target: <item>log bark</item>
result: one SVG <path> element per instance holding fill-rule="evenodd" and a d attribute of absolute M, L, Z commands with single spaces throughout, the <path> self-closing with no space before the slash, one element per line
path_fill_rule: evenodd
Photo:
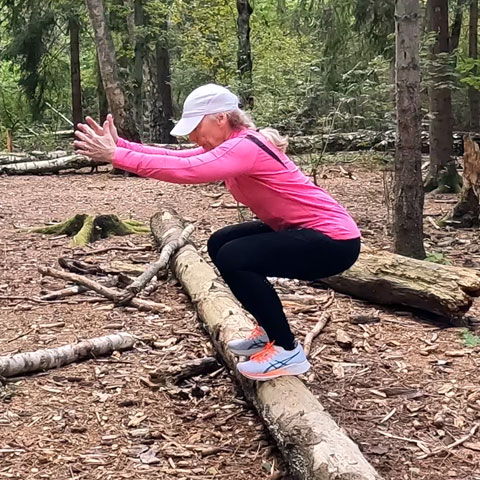
<path fill-rule="evenodd" d="M 19 175 L 39 174 L 48 173 L 56 173 L 63 170 L 78 169 L 89 167 L 97 166 L 98 163 L 88 158 L 81 155 L 71 155 L 55 159 L 38 161 L 29 161 L 4 165 L 0 165 L 0 174 Z"/>
<path fill-rule="evenodd" d="M 295 478 L 313 480 L 378 480 L 380 477 L 362 455 L 357 446 L 334 421 L 300 379 L 295 377 L 282 377 L 266 382 L 253 382 L 237 374 L 246 396 L 255 406 L 259 414 L 265 422 L 290 466 Z M 179 250 L 171 262 L 172 269 L 193 301 L 215 347 L 228 367 L 235 372 L 235 359 L 226 346 L 228 341 L 241 335 L 241 330 L 254 328 L 252 323 L 241 309 L 231 293 L 220 281 L 213 269 L 203 259 L 192 245 L 187 245 Z M 166 210 L 156 214 L 151 220 L 151 228 L 156 241 L 161 245 L 178 236 L 184 227 L 174 211 Z"/>
<path fill-rule="evenodd" d="M 50 349 L 41 350 L 0 357 L 0 376 L 8 377 L 56 368 L 81 360 L 88 358 L 95 358 L 101 356 L 109 355 L 114 351 L 131 349 L 134 345 L 136 340 L 131 334 L 121 332 L 116 334 L 90 339 L 77 343 Z"/>
<path fill-rule="evenodd" d="M 320 283 L 325 284 L 336 290 L 377 304 L 400 305 L 416 308 L 438 315 L 455 324 L 461 324 L 465 322 L 464 315 L 469 309 L 473 301 L 472 297 L 480 295 L 480 272 L 472 269 L 442 265 L 410 258 L 383 251 L 378 253 L 370 252 L 362 252 L 356 263 L 347 271 L 339 275 L 319 280 Z"/>
<path fill-rule="evenodd" d="M 0 165 L 6 165 L 10 164 L 32 162 L 48 160 L 69 156 L 67 152 L 62 150 L 47 152 L 43 152 L 37 151 L 29 153 L 18 152 L 0 152 Z"/>

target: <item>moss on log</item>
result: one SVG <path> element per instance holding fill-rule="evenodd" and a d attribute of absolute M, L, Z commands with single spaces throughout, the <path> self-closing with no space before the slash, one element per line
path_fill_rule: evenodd
<path fill-rule="evenodd" d="M 78 214 L 58 224 L 41 227 L 35 227 L 27 230 L 28 232 L 57 235 L 66 235 L 72 237 L 72 245 L 77 246 L 82 246 L 100 239 L 115 235 L 122 236 L 132 234 L 145 234 L 150 233 L 150 229 L 145 225 L 140 222 L 130 219 L 121 221 L 116 215 L 100 215 L 96 216 L 85 214 Z"/>

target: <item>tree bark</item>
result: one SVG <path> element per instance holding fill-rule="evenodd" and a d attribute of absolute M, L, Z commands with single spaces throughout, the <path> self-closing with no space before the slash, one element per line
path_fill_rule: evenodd
<path fill-rule="evenodd" d="M 466 0 L 457 0 L 457 7 L 456 5 L 454 20 L 452 25 L 450 39 L 450 43 L 449 47 L 450 49 L 450 53 L 454 54 L 458 47 L 461 33 L 461 29 L 463 18 L 463 11 Z M 456 66 L 457 54 L 454 55 L 455 64 Z"/>
<path fill-rule="evenodd" d="M 480 296 L 480 272 L 472 269 L 442 265 L 410 258 L 382 251 L 378 253 L 372 252 L 362 252 L 355 265 L 345 272 L 339 275 L 319 280 L 319 282 L 339 291 L 377 304 L 400 305 L 423 310 L 439 316 L 456 324 L 464 324 L 464 315 L 472 305 L 472 297 Z"/>
<path fill-rule="evenodd" d="M 153 136 L 154 141 L 170 143 L 175 143 L 178 141 L 170 133 L 174 126 L 173 120 L 174 116 L 171 86 L 171 80 L 170 57 L 167 39 L 168 31 L 168 22 L 164 22 L 164 37 L 156 42 L 155 50 L 156 78 L 156 98 L 152 121 L 153 127 Z"/>
<path fill-rule="evenodd" d="M 236 0 L 237 9 L 238 13 L 237 24 L 238 50 L 237 57 L 237 66 L 239 74 L 240 86 L 240 96 L 244 107 L 252 108 L 254 103 L 252 87 L 252 63 L 250 37 L 250 17 L 253 12 L 253 8 L 250 4 L 249 0 Z"/>
<path fill-rule="evenodd" d="M 237 378 L 247 397 L 254 405 L 275 439 L 284 456 L 290 465 L 293 476 L 298 479 L 325 480 L 353 479 L 358 480 L 380 480 L 379 476 L 362 455 L 357 446 L 334 421 L 304 384 L 297 377 L 282 377 L 266 382 L 253 382 L 237 374 Z M 234 357 L 228 349 L 227 342 L 232 339 L 241 336 L 241 330 L 253 328 L 252 323 L 241 309 L 231 293 L 219 280 L 214 271 L 202 258 L 192 245 L 186 245 L 176 254 L 171 263 L 173 271 L 191 298 L 207 330 L 216 349 L 225 363 L 232 371 L 236 371 Z M 173 211 L 166 210 L 156 214 L 151 220 L 151 228 L 155 239 L 160 246 L 178 237 L 183 229 L 182 222 Z"/>
<path fill-rule="evenodd" d="M 74 126 L 83 122 L 82 97 L 80 65 L 80 26 L 77 18 L 71 17 L 69 19 L 70 49 L 71 83 L 72 99 L 72 114 Z"/>
<path fill-rule="evenodd" d="M 98 56 L 98 52 L 96 52 L 96 68 L 95 72 L 96 76 L 97 92 L 98 110 L 98 114 L 100 122 L 102 123 L 106 120 L 109 110 L 108 102 L 103 84 L 100 70 L 100 66 Z"/>
<path fill-rule="evenodd" d="M 56 348 L 35 351 L 0 357 L 0 376 L 7 377 L 12 377 L 21 374 L 36 372 L 60 367 L 84 359 L 108 355 L 115 351 L 132 349 L 135 343 L 135 338 L 131 335 L 125 332 L 121 332 L 116 334 L 95 338 Z"/>
<path fill-rule="evenodd" d="M 476 61 L 478 58 L 478 0 L 470 0 L 469 19 L 469 57 Z M 480 119 L 480 92 L 473 86 L 469 85 L 468 90 L 470 121 L 470 129 L 473 131 L 478 132 Z M 478 77 L 478 68 L 475 64 L 471 73 L 471 74 Z"/>
<path fill-rule="evenodd" d="M 142 0 L 134 0 L 134 12 L 135 34 L 135 44 L 134 51 L 135 55 L 134 62 L 134 82 L 133 93 L 136 126 L 137 124 L 140 133 L 143 133 L 144 126 L 143 113 L 143 73 L 145 50 L 145 35 L 141 30 L 145 25 L 145 18 Z"/>
<path fill-rule="evenodd" d="M 429 110 L 431 118 L 429 135 L 430 139 L 430 171 L 425 183 L 426 191 L 435 190 L 440 193 L 458 193 L 460 189 L 460 178 L 456 170 L 453 155 L 453 120 L 451 94 L 449 83 L 451 81 L 448 64 L 449 44 L 448 17 L 448 0 L 430 0 L 428 4 L 429 30 L 436 35 L 436 40 L 432 48 L 430 63 Z"/>
<path fill-rule="evenodd" d="M 395 4 L 396 30 L 396 101 L 397 123 L 397 141 L 395 159 L 394 203 L 394 216 L 393 221 L 394 243 L 395 252 L 399 254 L 422 259 L 426 257 L 423 243 L 423 216 L 424 194 L 421 166 L 421 117 L 419 51 L 419 0 L 396 0 Z"/>
<path fill-rule="evenodd" d="M 54 159 L 68 156 L 67 151 L 57 150 L 59 151 L 45 152 L 34 152 L 30 154 L 26 153 L 16 152 L 0 152 L 0 165 L 6 165 L 20 163 L 46 161 Z"/>
<path fill-rule="evenodd" d="M 472 140 L 470 136 L 466 136 L 463 160 L 464 169 L 463 170 L 463 183 L 461 197 L 458 203 L 454 208 L 452 216 L 452 225 L 458 228 L 470 228 L 480 226 L 480 150 L 478 144 Z"/>
<path fill-rule="evenodd" d="M 126 103 L 126 99 L 119 80 L 118 68 L 115 51 L 110 29 L 107 21 L 104 4 L 104 0 L 85 0 L 90 17 L 95 36 L 101 76 L 110 110 L 114 117 L 120 136 L 129 140 L 139 142 L 140 137 Z"/>

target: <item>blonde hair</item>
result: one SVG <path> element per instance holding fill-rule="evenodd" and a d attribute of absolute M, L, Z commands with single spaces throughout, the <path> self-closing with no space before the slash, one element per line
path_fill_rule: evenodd
<path fill-rule="evenodd" d="M 256 130 L 255 125 L 249 114 L 242 110 L 237 109 L 224 112 L 233 130 L 238 130 L 245 127 L 251 130 Z M 269 127 L 266 128 L 258 129 L 259 133 L 262 135 L 278 149 L 283 152 L 286 152 L 288 145 L 288 136 L 282 136 L 276 129 Z"/>

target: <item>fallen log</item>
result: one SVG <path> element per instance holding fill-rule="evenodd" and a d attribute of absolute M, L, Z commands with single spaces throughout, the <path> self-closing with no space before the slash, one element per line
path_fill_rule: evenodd
<path fill-rule="evenodd" d="M 56 173 L 63 170 L 75 169 L 75 170 L 87 167 L 94 167 L 98 166 L 98 163 L 84 156 L 76 154 L 50 160 L 34 161 L 30 161 L 0 165 L 0 174 L 18 175 L 42 174 L 47 173 Z"/>
<path fill-rule="evenodd" d="M 347 271 L 341 274 L 316 281 L 313 285 L 324 284 L 337 291 L 378 304 L 397 305 L 420 309 L 440 316 L 457 325 L 462 325 L 466 322 L 464 315 L 472 305 L 473 297 L 480 296 L 480 272 L 473 269 L 443 265 L 402 256 L 383 251 L 377 253 L 370 251 L 361 253 L 356 263 Z"/>
<path fill-rule="evenodd" d="M 48 152 L 33 151 L 29 153 L 17 152 L 0 152 L 0 165 L 6 165 L 11 164 L 33 162 L 46 161 L 50 160 L 64 157 L 68 156 L 68 152 L 61 150 L 56 151 Z"/>
<path fill-rule="evenodd" d="M 293 474 L 297 479 L 324 480 L 354 479 L 359 480 L 377 480 L 381 478 L 363 456 L 357 446 L 334 421 L 300 379 L 295 377 L 281 377 L 270 381 L 256 383 L 236 374 L 246 396 L 253 404 L 271 432 L 284 456 L 289 463 Z M 231 293 L 218 278 L 213 269 L 203 259 L 192 245 L 187 245 L 179 250 L 174 256 L 171 263 L 172 269 L 194 303 L 216 349 L 227 366 L 235 372 L 235 359 L 227 347 L 227 341 L 240 336 L 242 331 L 252 329 L 253 325 L 236 301 Z M 155 239 L 160 246 L 178 237 L 183 229 L 182 221 L 171 209 L 157 213 L 151 220 L 151 229 Z"/>
<path fill-rule="evenodd" d="M 106 336 L 94 338 L 60 347 L 10 355 L 0 357 L 0 376 L 9 377 L 56 368 L 88 358 L 95 358 L 101 356 L 109 355 L 115 351 L 127 350 L 133 348 L 136 340 L 132 335 L 123 332 Z"/>

